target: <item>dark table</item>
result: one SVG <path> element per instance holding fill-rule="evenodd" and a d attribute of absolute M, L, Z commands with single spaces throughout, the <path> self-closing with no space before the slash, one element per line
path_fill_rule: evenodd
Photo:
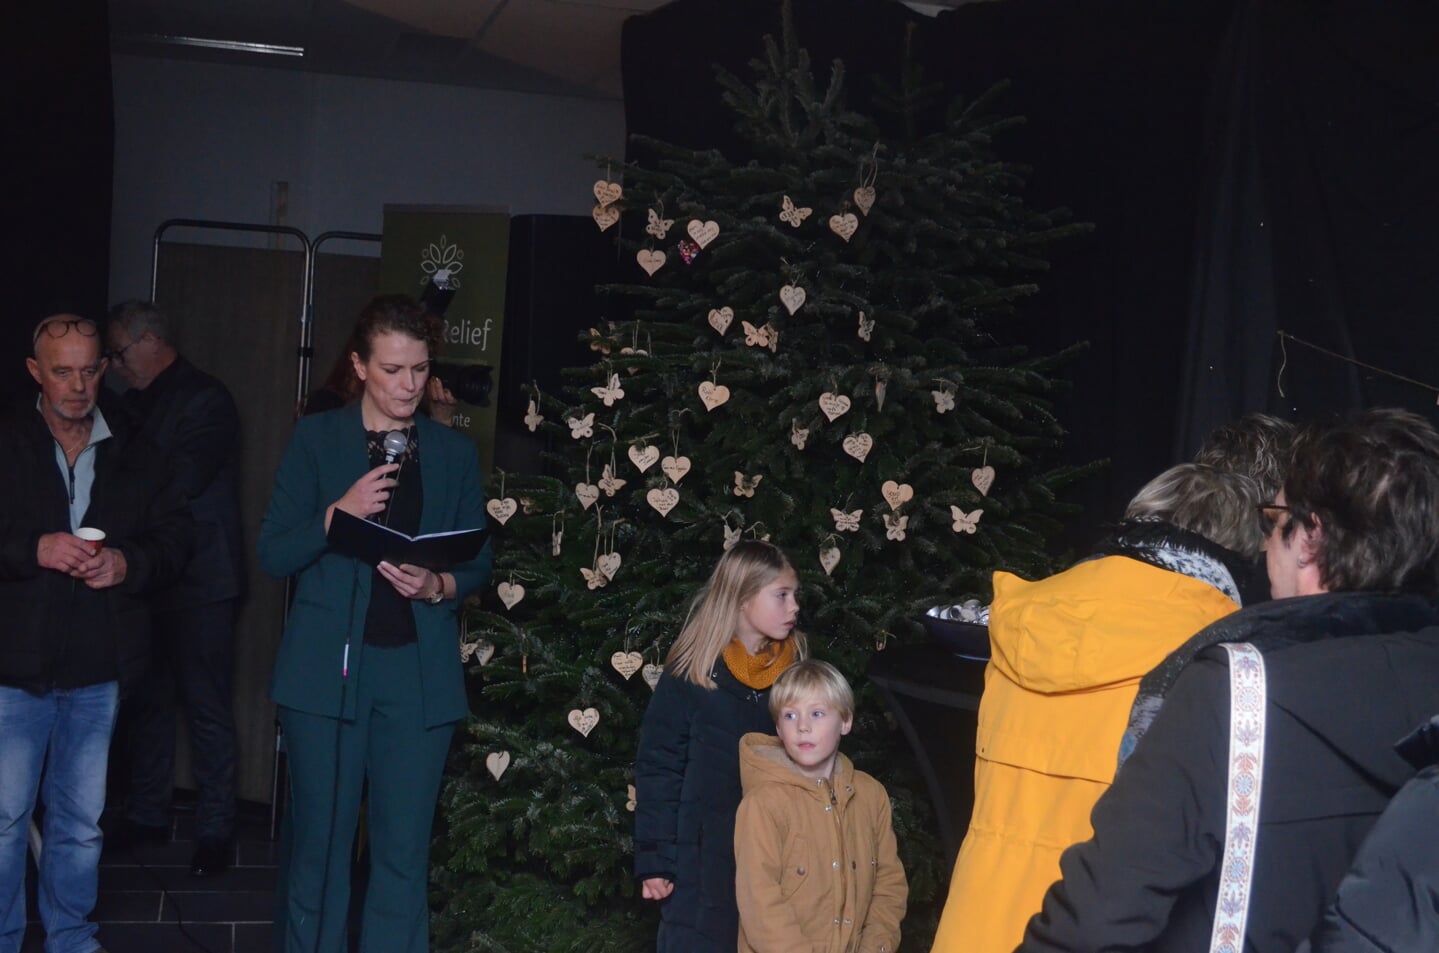
<path fill-rule="evenodd" d="M 892 647 L 872 655 L 867 672 L 912 748 L 929 789 L 948 859 L 951 866 L 967 828 L 972 810 L 977 714 L 987 661 L 963 657 L 934 642 Z"/>

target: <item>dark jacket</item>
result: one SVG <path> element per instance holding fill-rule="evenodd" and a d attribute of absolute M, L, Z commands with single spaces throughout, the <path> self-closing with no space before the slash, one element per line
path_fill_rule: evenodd
<path fill-rule="evenodd" d="M 325 511 L 371 468 L 359 402 L 337 410 L 300 419 L 277 471 L 274 490 L 261 527 L 258 549 L 261 566 L 275 577 L 297 576 L 294 597 L 274 667 L 271 696 L 275 704 L 330 717 L 354 717 L 356 692 L 342 692 L 341 671 L 347 655 L 351 677 L 358 677 L 365 653 L 359 651 L 374 574 L 369 566 L 329 548 L 326 540 Z M 446 569 L 455 578 L 455 597 L 434 605 L 412 600 L 420 662 L 420 684 L 411 687 L 421 700 L 426 727 L 462 720 L 468 711 L 459 647 L 458 609 L 466 595 L 488 582 L 493 555 L 488 543 L 475 560 Z M 469 437 L 421 416 L 417 419 L 424 507 L 418 532 L 422 534 L 486 527 L 485 502 L 476 447 Z"/>
<path fill-rule="evenodd" d="M 156 595 L 156 609 L 189 608 L 241 596 L 244 578 L 239 499 L 240 421 L 234 400 L 222 382 L 180 357 L 141 393 L 133 393 L 125 403 L 144 407 L 137 415 L 140 432 L 170 456 L 178 485 L 188 500 L 193 523 L 194 544 L 189 562 L 179 582 Z"/>
<path fill-rule="evenodd" d="M 46 691 L 79 667 L 85 674 L 73 687 L 117 678 L 126 686 L 143 672 L 149 655 L 150 614 L 144 595 L 178 578 L 190 546 L 190 520 L 165 454 L 125 424 L 124 415 L 112 407 L 102 411 L 113 435 L 96 445 L 95 481 L 84 523 L 106 531 L 106 546 L 119 550 L 126 558 L 127 575 L 120 585 L 96 591 L 63 573 L 39 567 L 36 548 L 42 534 L 70 531 L 67 482 L 56 461 L 54 439 L 31 399 L 0 420 L 0 441 L 7 449 L 9 484 L 0 498 L 0 616 L 5 622 L 0 644 L 0 683 Z M 108 654 L 105 672 L 86 665 L 96 651 Z M 72 622 L 83 619 L 95 622 L 82 627 Z"/>
<path fill-rule="evenodd" d="M 1280 600 L 1235 613 L 1199 634 L 1222 633 L 1221 641 L 1250 641 L 1262 651 L 1267 668 L 1268 708 L 1260 821 L 1245 951 L 1289 953 L 1312 931 L 1358 846 L 1397 789 L 1412 775 L 1412 768 L 1391 748 L 1392 741 L 1439 708 L 1439 610 L 1422 598 L 1350 592 Z M 1155 950 L 1203 952 L 1209 945 L 1224 837 L 1229 717 L 1228 654 L 1212 645 L 1199 652 L 1173 680 L 1148 731 L 1093 812 L 1094 838 L 1066 851 L 1061 860 L 1062 880 L 1052 887 L 1024 935 L 1023 951 Z"/>
<path fill-rule="evenodd" d="M 1365 840 L 1310 946 L 1301 947 L 1302 953 L 1409 953 L 1439 950 L 1439 830 L 1439 715 L 1399 745 L 1400 753 L 1422 770 L 1398 792 Z"/>
<path fill-rule="evenodd" d="M 674 882 L 674 892 L 661 903 L 662 922 L 656 953 L 734 953 L 738 943 L 738 912 L 735 894 L 734 834 L 736 813 L 742 796 L 739 763 L 739 739 L 749 732 L 775 733 L 768 707 L 769 690 L 755 691 L 739 683 L 720 659 L 710 674 L 717 687 L 711 691 L 667 672 L 661 678 L 644 716 L 636 763 L 635 875 L 640 880 L 661 876 Z"/>

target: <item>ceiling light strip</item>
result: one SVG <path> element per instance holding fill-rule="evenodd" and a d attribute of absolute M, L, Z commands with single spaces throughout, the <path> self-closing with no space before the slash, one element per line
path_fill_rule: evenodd
<path fill-rule="evenodd" d="M 166 45 L 191 47 L 220 50 L 232 52 L 283 56 L 302 57 L 306 54 L 304 47 L 185 36 L 148 34 L 136 38 L 145 41 Z"/>

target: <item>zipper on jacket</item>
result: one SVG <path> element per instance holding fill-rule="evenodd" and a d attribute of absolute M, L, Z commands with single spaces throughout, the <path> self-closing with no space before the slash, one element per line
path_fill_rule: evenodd
<path fill-rule="evenodd" d="M 75 494 L 76 490 L 74 465 L 67 462 L 68 484 L 68 501 L 73 506 L 75 499 Z"/>

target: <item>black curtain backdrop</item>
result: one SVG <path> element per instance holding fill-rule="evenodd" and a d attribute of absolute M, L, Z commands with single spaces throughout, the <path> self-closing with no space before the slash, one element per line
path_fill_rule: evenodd
<path fill-rule="evenodd" d="M 1277 328 L 1418 379 L 1439 383 L 1439 371 L 1428 372 L 1439 292 L 1439 192 L 1429 180 L 1439 158 L 1439 7 L 1416 0 L 1378 6 L 1358 0 L 1098 0 L 1011 0 L 968 4 L 929 20 L 889 0 L 794 0 L 796 32 L 823 77 L 833 56 L 846 61 L 851 105 L 863 109 L 872 74 L 895 77 L 906 24 L 914 24 L 913 50 L 927 77 L 968 98 L 1009 79 L 995 111 L 1026 116 L 1027 123 L 998 142 L 1003 157 L 1032 167 L 1026 198 L 1036 208 L 1066 207 L 1095 227 L 1091 236 L 1054 246 L 1039 297 L 1027 303 L 1012 334 L 1043 353 L 1083 340 L 1090 346 L 1062 375 L 1071 383 L 1059 412 L 1071 434 L 1065 456 L 1071 463 L 1107 458 L 1111 466 L 1070 495 L 1083 508 L 1066 541 L 1082 548 L 1148 478 L 1192 453 L 1205 431 L 1248 410 L 1269 410 L 1298 420 L 1379 403 L 1432 409 L 1436 395 L 1291 344 L 1280 354 Z M 625 26 L 623 63 L 629 131 L 698 147 L 737 148 L 708 63 L 740 71 L 779 24 L 779 0 L 678 0 Z M 1282 398 L 1275 374 L 1287 353 Z"/>
<path fill-rule="evenodd" d="M 5 17 L 7 55 L 0 58 L 0 113 L 5 123 L 7 162 L 13 177 L 4 185 L 5 251 L 0 257 L 0 287 L 7 288 L 6 306 L 0 314 L 0 397 L 9 398 L 34 388 L 22 362 L 30 353 L 30 333 L 43 316 L 69 310 L 89 317 L 102 318 L 107 304 L 113 149 L 113 125 L 108 16 L 105 0 L 56 0 L 12 5 Z"/>

